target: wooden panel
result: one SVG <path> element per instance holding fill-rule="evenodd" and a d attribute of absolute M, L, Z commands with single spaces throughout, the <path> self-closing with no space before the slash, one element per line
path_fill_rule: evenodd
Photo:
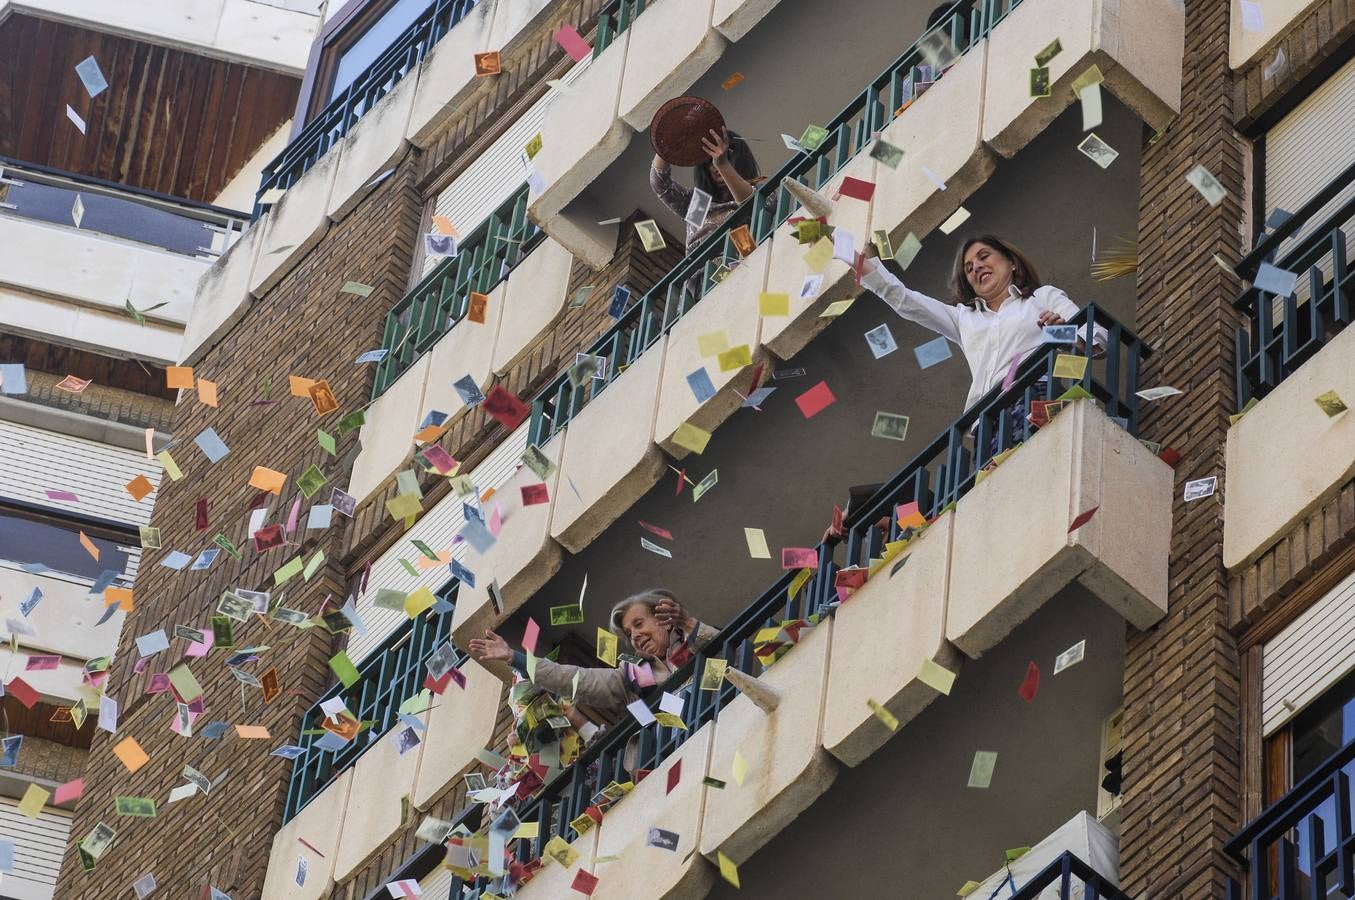
<path fill-rule="evenodd" d="M 210 202 L 272 133 L 290 116 L 297 94 L 299 79 L 237 64 L 18 14 L 0 23 L 0 155 L 198 201 Z M 110 87 L 91 101 L 73 67 L 90 54 L 97 59 Z M 83 136 L 65 116 L 67 103 L 88 123 Z"/>

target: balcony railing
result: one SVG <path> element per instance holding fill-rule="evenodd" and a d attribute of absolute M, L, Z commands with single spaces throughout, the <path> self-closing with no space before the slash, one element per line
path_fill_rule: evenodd
<path fill-rule="evenodd" d="M 609 358 L 606 378 L 588 379 L 586 384 L 574 386 L 565 371 L 548 384 L 533 402 L 530 443 L 541 446 L 694 306 L 739 259 L 729 233 L 745 224 L 758 244 L 766 241 L 796 208 L 797 202 L 784 187 L 785 178 L 794 178 L 814 189 L 823 186 L 871 142 L 873 133 L 885 127 L 908 100 L 915 70 L 927 60 L 923 48 L 930 35 L 945 34 L 959 54 L 967 53 L 1023 0 L 955 0 L 949 15 L 928 31 L 825 126 L 829 135 L 814 151 L 796 154 L 764 182 L 724 223 L 689 251 L 685 258 L 623 312 L 615 324 L 595 342 L 588 352 Z"/>
<path fill-rule="evenodd" d="M 995 455 L 1028 438 L 1032 427 L 1025 421 L 1017 428 L 1008 412 L 1014 404 L 1052 397 L 1074 383 L 1064 378 L 1057 389 L 1051 372 L 1058 354 L 1073 351 L 1066 345 L 1050 345 L 1022 363 L 1009 389 L 995 388 L 964 413 L 845 521 L 846 565 L 865 565 L 880 554 L 884 541 L 900 538 L 900 527 L 893 512 L 898 505 L 917 499 L 921 511 L 931 517 L 968 492 L 976 483 L 979 470 Z M 726 681 L 718 691 L 687 691 L 683 713 L 687 731 L 656 726 L 642 728 L 631 718 L 615 726 L 518 812 L 522 820 L 539 822 L 538 838 L 519 841 L 517 852 L 523 861 L 538 857 L 550 837 L 574 838 L 569 824 L 585 811 L 595 793 L 611 781 L 630 780 L 622 761 L 633 738 L 638 752 L 634 759 L 639 769 L 654 769 L 704 724 L 715 720 L 736 694 L 736 688 Z M 753 653 L 752 639 L 759 629 L 793 619 L 834 614 L 835 580 L 839 568 L 833 557 L 837 540 L 818 545 L 818 568 L 797 592 L 791 593 L 797 572 L 788 572 L 728 623 L 688 665 L 674 673 L 661 689 L 675 692 L 703 669 L 705 658 L 718 658 L 756 678 L 762 667 Z M 1103 354 L 1089 364 L 1079 384 L 1133 433 L 1137 425 L 1138 371 L 1151 350 L 1137 336 L 1091 304 L 1073 318 L 1072 324 L 1105 327 L 1108 336 Z M 656 689 L 644 702 L 656 709 L 662 692 Z M 875 526 L 882 517 L 890 521 L 887 533 Z"/>
<path fill-rule="evenodd" d="M 213 258 L 223 253 L 243 231 L 248 222 L 246 214 L 31 163 L 0 157 L 0 215 L 56 224 L 128 240 L 188 256 Z M 75 224 L 73 211 L 78 197 L 83 211 L 79 225 Z"/>
<path fill-rule="evenodd" d="M 1340 889 L 1336 896 L 1355 897 L 1355 830 L 1352 826 L 1351 768 L 1355 760 L 1355 740 L 1338 750 L 1283 797 L 1240 831 L 1225 847 L 1248 874 L 1250 900 L 1302 900 L 1332 896 L 1332 891 Z M 1243 900 L 1241 885 L 1233 878 L 1228 879 L 1227 900 Z"/>
<path fill-rule="evenodd" d="M 385 51 L 347 87 L 329 102 L 264 170 L 253 213 L 256 218 L 263 212 L 262 196 L 273 188 L 285 190 L 294 184 L 370 110 L 431 52 L 432 48 L 476 6 L 479 0 L 430 0 L 428 8 L 387 47 Z"/>
<path fill-rule="evenodd" d="M 1129 895 L 1121 891 L 1108 879 L 1098 873 L 1089 865 L 1070 851 L 1066 851 L 1009 896 L 1005 893 L 998 895 L 1009 900 L 1035 900 L 1046 896 L 1044 892 L 1051 887 L 1057 887 L 1059 900 L 1130 900 Z M 986 900 L 972 895 L 977 900 Z"/>
<path fill-rule="evenodd" d="M 1268 235 L 1234 267 L 1240 278 L 1254 279 L 1263 261 L 1300 276 L 1292 296 L 1285 297 L 1251 286 L 1234 301 L 1235 307 L 1247 314 L 1248 324 L 1236 333 L 1236 369 L 1237 399 L 1239 410 L 1250 400 L 1264 397 L 1352 322 L 1351 293 L 1355 285 L 1347 265 L 1347 229 L 1355 216 L 1355 196 L 1322 219 L 1317 216 L 1355 182 L 1355 164 L 1351 165 L 1294 215 Z M 1279 256 L 1281 245 L 1302 231 L 1307 233 Z"/>
<path fill-rule="evenodd" d="M 449 634 L 452 612 L 429 612 L 404 624 L 393 633 L 357 667 L 360 677 L 350 688 L 337 685 L 320 698 L 303 716 L 298 744 L 305 751 L 295 758 L 282 820 L 287 822 L 346 769 L 354 764 L 363 753 L 398 722 L 400 704 L 423 689 L 426 673 L 424 663 Z M 347 709 L 369 727 L 333 753 L 315 746 L 327 732 L 320 727 L 326 716 L 320 703 L 341 696 Z M 438 592 L 438 596 L 454 603 L 458 582 L 453 578 Z"/>
<path fill-rule="evenodd" d="M 599 12 L 596 35 L 593 50 L 594 59 L 608 48 L 620 34 L 630 27 L 633 22 L 655 0 L 612 0 Z"/>
<path fill-rule="evenodd" d="M 458 255 L 442 261 L 392 308 L 386 318 L 381 347 L 390 351 L 377 366 L 372 398 L 377 398 L 459 321 L 467 314 L 471 292 L 487 293 L 504 280 L 544 237 L 544 233 L 527 218 L 528 189 L 525 184 L 458 244 Z"/>

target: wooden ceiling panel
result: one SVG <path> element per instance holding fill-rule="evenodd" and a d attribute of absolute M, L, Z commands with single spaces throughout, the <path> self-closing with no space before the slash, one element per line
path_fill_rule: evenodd
<path fill-rule="evenodd" d="M 300 82 L 298 78 L 16 13 L 0 24 L 0 155 L 199 201 L 210 202 L 294 109 Z M 89 55 L 94 55 L 110 87 L 91 100 L 73 67 Z M 68 103 L 86 122 L 87 132 L 83 136 L 65 115 Z"/>

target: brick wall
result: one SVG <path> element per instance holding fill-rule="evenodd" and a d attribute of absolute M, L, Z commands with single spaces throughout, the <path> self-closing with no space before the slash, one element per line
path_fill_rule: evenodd
<path fill-rule="evenodd" d="M 1168 616 L 1151 631 L 1129 635 L 1125 671 L 1124 794 L 1120 864 L 1123 887 L 1135 898 L 1195 898 L 1223 896 L 1222 878 L 1234 869 L 1220 847 L 1240 825 L 1239 666 L 1236 643 L 1228 628 L 1227 577 L 1222 563 L 1223 495 L 1185 505 L 1181 500 L 1184 481 L 1223 473 L 1228 415 L 1234 411 L 1233 333 L 1240 320 L 1229 304 L 1242 285 L 1210 260 L 1213 253 L 1235 261 L 1243 250 L 1246 145 L 1234 131 L 1232 74 L 1228 66 L 1229 0 L 1187 0 L 1181 113 L 1160 141 L 1143 151 L 1139 231 L 1139 320 L 1142 334 L 1156 350 L 1144 374 L 1145 385 L 1173 385 L 1187 392 L 1181 403 L 1148 404 L 1143 421 L 1144 436 L 1176 448 L 1182 455 L 1176 473 Z M 1230 193 L 1212 209 L 1184 178 L 1197 164 L 1204 164 Z"/>
<path fill-rule="evenodd" d="M 284 521 L 299 493 L 295 479 L 313 462 L 337 485 L 346 484 L 346 473 L 315 442 L 316 427 L 332 430 L 343 412 L 365 404 L 371 388 L 371 368 L 352 364 L 358 353 L 378 345 L 384 313 L 400 297 L 411 263 L 420 209 L 412 160 L 407 160 L 261 301 L 205 357 L 195 372 L 219 384 L 220 406 L 213 410 L 188 397 L 174 410 L 175 457 L 186 477 L 161 484 L 152 522 L 161 529 L 165 551 L 147 551 L 135 589 L 136 609 L 126 620 L 107 690 L 122 705 L 118 735 L 96 733 L 72 832 L 82 838 L 100 820 L 119 830 L 118 840 L 92 873 L 83 872 L 73 847 L 65 854 L 57 894 L 63 897 L 124 897 L 134 879 L 153 871 L 165 897 L 195 897 L 208 880 L 237 899 L 259 896 L 273 834 L 278 826 L 291 762 L 267 755 L 275 746 L 295 740 L 301 715 L 330 682 L 331 637 L 320 627 L 302 631 L 280 622 L 257 620 L 235 628 L 236 646 L 269 645 L 259 662 L 242 667 L 257 676 L 276 666 L 283 693 L 265 706 L 258 688 L 242 687 L 223 664 L 227 654 L 219 649 L 190 665 L 205 691 L 206 710 L 195 729 L 217 720 L 267 726 L 273 739 L 245 741 L 231 730 L 220 741 L 180 737 L 168 731 L 176 710 L 169 694 L 144 694 L 152 673 L 165 671 L 181 660 L 187 642 L 177 639 L 138 673 L 134 637 L 178 623 L 206 629 L 223 588 L 272 589 L 272 572 L 296 555 L 323 549 L 328 559 L 307 583 L 299 575 L 273 593 L 284 605 L 315 615 L 329 594 L 340 604 L 345 593 L 340 547 L 341 515 L 328 531 L 305 531 L 305 499 L 299 527 L 287 546 L 256 554 L 245 534 L 250 509 L 260 493 L 247 485 L 253 466 L 266 465 L 290 476 L 280 497 L 266 495 L 270 522 Z M 174 571 L 157 564 L 170 547 L 197 554 L 220 530 L 242 551 L 243 563 L 222 554 L 208 572 Z M 318 418 L 309 399 L 289 397 L 288 375 L 329 379 L 342 411 Z M 210 795 L 164 805 L 186 763 L 220 782 Z M 118 795 L 152 796 L 160 807 L 157 819 L 118 817 L 112 799 Z M 151 757 L 150 763 L 130 775 L 109 749 L 126 735 L 134 737 Z M 213 466 L 191 441 L 206 426 L 215 428 L 231 452 Z M 210 529 L 194 532 L 194 504 L 204 496 L 210 500 Z M 338 291 L 350 279 L 376 287 L 367 299 Z M 271 378 L 273 406 L 251 405 Z M 352 432 L 338 444 L 340 460 L 357 438 Z M 320 504 L 329 499 L 328 483 L 313 499 Z"/>
<path fill-rule="evenodd" d="M 1294 88 L 1315 72 L 1321 71 L 1328 63 L 1335 64 L 1349 60 L 1352 50 L 1348 45 L 1355 40 L 1355 4 L 1348 0 L 1325 0 L 1293 23 L 1258 60 L 1238 71 L 1234 91 L 1239 128 L 1246 129 L 1259 122 L 1275 109 L 1293 100 Z M 1265 78 L 1265 70 L 1272 66 L 1281 50 L 1285 61 L 1270 78 Z"/>

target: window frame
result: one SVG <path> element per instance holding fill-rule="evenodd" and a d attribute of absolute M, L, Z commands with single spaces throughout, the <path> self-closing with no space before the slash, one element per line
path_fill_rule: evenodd
<path fill-rule="evenodd" d="M 293 140 L 328 104 L 327 96 L 331 88 L 336 72 L 339 58 L 377 21 L 396 4 L 397 0 L 348 0 L 322 28 L 312 45 L 299 94 L 289 140 Z"/>

